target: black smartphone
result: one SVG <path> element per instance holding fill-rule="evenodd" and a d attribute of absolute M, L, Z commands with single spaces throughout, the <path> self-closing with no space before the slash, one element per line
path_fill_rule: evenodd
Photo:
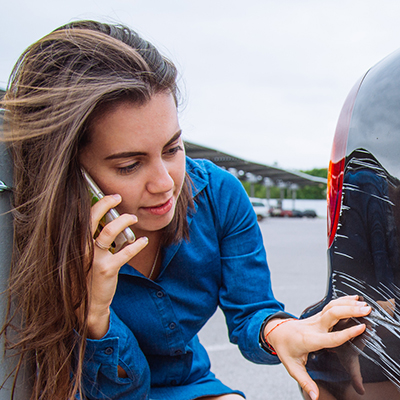
<path fill-rule="evenodd" d="M 113 253 L 117 252 L 121 249 L 127 244 L 133 243 L 136 239 L 134 233 L 128 226 L 117 236 L 111 246 L 110 251 Z M 82 172 L 85 178 L 89 188 L 90 193 L 92 197 L 92 205 L 104 197 L 104 193 L 103 193 L 95 182 L 87 172 L 87 171 L 82 168 Z M 105 225 L 115 219 L 119 217 L 119 213 L 116 209 L 112 208 L 106 214 L 101 220 L 97 229 L 94 237 L 96 238 Z"/>

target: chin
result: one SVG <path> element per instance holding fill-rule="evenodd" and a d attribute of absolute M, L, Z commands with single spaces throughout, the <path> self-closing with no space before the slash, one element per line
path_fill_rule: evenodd
<path fill-rule="evenodd" d="M 161 230 L 168 226 L 171 222 L 174 216 L 174 214 L 170 215 L 165 215 L 161 217 L 160 216 L 156 222 L 152 217 L 152 220 L 143 223 L 144 226 L 136 226 L 141 230 L 151 232 L 153 232 Z"/>

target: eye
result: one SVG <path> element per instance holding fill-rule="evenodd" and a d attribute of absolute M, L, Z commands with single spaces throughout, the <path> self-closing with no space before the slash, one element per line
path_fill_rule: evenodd
<path fill-rule="evenodd" d="M 132 164 L 124 167 L 119 167 L 118 169 L 118 173 L 123 175 L 128 174 L 133 172 L 138 168 L 140 164 L 139 162 L 136 162 Z"/>
<path fill-rule="evenodd" d="M 165 155 L 169 155 L 170 156 L 174 155 L 180 151 L 182 151 L 183 150 L 181 146 L 179 145 L 174 147 L 173 147 L 164 152 Z"/>

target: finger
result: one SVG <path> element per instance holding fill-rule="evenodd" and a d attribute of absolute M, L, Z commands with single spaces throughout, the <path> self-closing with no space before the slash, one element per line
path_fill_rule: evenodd
<path fill-rule="evenodd" d="M 359 324 L 343 330 L 327 333 L 323 333 L 313 336 L 311 345 L 309 351 L 316 351 L 322 348 L 333 348 L 337 347 L 350 340 L 358 336 L 364 332 L 366 328 L 366 324 Z"/>
<path fill-rule="evenodd" d="M 341 305 L 351 303 L 357 301 L 359 301 L 359 296 L 357 295 L 352 295 L 350 296 L 342 296 L 330 301 L 325 307 L 326 308 L 332 307 L 337 305 Z"/>
<path fill-rule="evenodd" d="M 128 245 L 122 249 L 118 252 L 113 254 L 109 251 L 99 252 L 97 256 L 97 260 L 96 267 L 91 271 L 94 271 L 100 276 L 104 279 L 112 278 L 117 276 L 121 267 L 128 262 L 145 247 L 148 243 L 148 237 L 141 237 L 133 243 Z"/>
<path fill-rule="evenodd" d="M 133 243 L 126 246 L 121 250 L 113 255 L 114 260 L 118 265 L 122 265 L 126 263 L 139 253 L 143 248 L 147 246 L 148 242 L 149 241 L 147 237 L 140 237 Z"/>
<path fill-rule="evenodd" d="M 110 222 L 106 225 L 104 227 L 101 231 L 96 240 L 96 242 L 100 242 L 102 245 L 110 247 L 118 235 L 126 228 L 136 223 L 137 221 L 137 216 L 130 214 L 123 214 L 116 219 Z"/>
<path fill-rule="evenodd" d="M 362 300 L 360 300 L 358 295 L 353 295 L 355 296 L 343 296 L 339 298 L 332 300 L 324 307 L 322 311 L 323 313 L 328 311 L 333 308 L 337 307 L 346 306 L 354 306 L 366 304 L 366 302 Z"/>
<path fill-rule="evenodd" d="M 361 308 L 369 305 L 364 301 L 357 300 L 358 296 L 345 296 L 331 301 L 325 306 L 321 312 L 321 315 L 331 314 L 339 312 L 337 316 L 341 319 L 345 319 L 346 312 L 351 314 L 350 317 L 353 317 L 352 311 L 351 307 L 354 307 L 354 311 L 357 307 Z M 361 309 L 361 314 L 363 311 Z"/>
<path fill-rule="evenodd" d="M 110 209 L 116 207 L 120 203 L 122 199 L 118 193 L 114 195 L 108 195 L 98 201 L 92 206 L 91 211 L 91 231 L 93 236 L 100 221 L 104 216 Z"/>
<path fill-rule="evenodd" d="M 357 302 L 353 305 L 343 305 L 332 307 L 326 310 L 321 313 L 321 322 L 324 327 L 328 329 L 332 327 L 341 320 L 350 318 L 355 317 L 362 317 L 368 315 L 371 311 L 371 307 L 364 302 Z"/>
<path fill-rule="evenodd" d="M 318 387 L 307 372 L 305 367 L 302 363 L 292 362 L 293 363 L 284 364 L 289 374 L 298 382 L 301 387 L 309 396 L 313 400 L 317 400 L 319 395 L 319 391 Z"/>

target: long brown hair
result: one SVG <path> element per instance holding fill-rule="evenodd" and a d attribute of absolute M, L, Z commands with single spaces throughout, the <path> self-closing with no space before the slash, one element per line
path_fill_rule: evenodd
<path fill-rule="evenodd" d="M 9 291 L 9 312 L 2 332 L 6 338 L 6 349 L 16 351 L 20 358 L 34 366 L 34 386 L 31 399 L 74 399 L 77 392 L 83 397 L 81 385 L 83 356 L 87 334 L 87 325 L 84 318 L 79 322 L 75 314 L 78 308 L 86 315 L 88 311 L 87 275 L 93 259 L 93 242 L 90 231 L 90 198 L 79 166 L 79 150 L 86 144 L 88 122 L 93 112 L 105 104 L 125 98 L 142 105 L 154 95 L 161 92 L 172 93 L 177 102 L 177 71 L 173 64 L 159 53 L 151 44 L 126 27 L 104 24 L 92 21 L 78 21 L 60 28 L 33 44 L 22 54 L 13 71 L 4 101 L 6 130 L 5 139 L 10 146 L 14 165 L 14 242 Z M 188 179 L 179 198 L 175 217 L 165 232 L 164 245 L 188 237 L 187 208 L 192 203 Z"/>

